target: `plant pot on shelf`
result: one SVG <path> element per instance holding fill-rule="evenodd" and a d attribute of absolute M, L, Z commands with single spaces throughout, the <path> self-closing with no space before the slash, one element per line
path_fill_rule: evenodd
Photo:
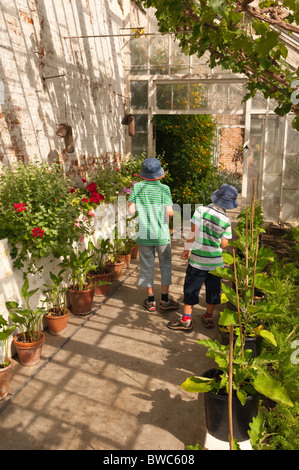
<path fill-rule="evenodd" d="M 88 277 L 90 281 L 94 286 L 94 295 L 97 296 L 104 296 L 109 294 L 111 289 L 111 285 L 112 277 L 110 270 L 109 272 L 103 273 L 88 273 Z"/>
<path fill-rule="evenodd" d="M 124 268 L 129 268 L 130 266 L 131 257 L 131 253 L 124 253 L 122 254 L 121 255 L 122 259 L 124 263 Z"/>
<path fill-rule="evenodd" d="M 0 400 L 4 399 L 8 394 L 10 382 L 12 374 L 12 362 L 10 361 L 8 365 L 4 366 L 0 366 Z"/>
<path fill-rule="evenodd" d="M 68 318 L 70 313 L 70 309 L 65 309 L 64 314 L 56 313 L 54 309 L 50 309 L 49 312 L 45 313 L 44 317 L 45 316 L 49 332 L 52 335 L 60 335 L 64 334 L 65 331 L 67 326 Z"/>
<path fill-rule="evenodd" d="M 206 426 L 208 433 L 217 439 L 222 441 L 229 442 L 229 429 L 228 406 L 228 394 L 224 392 L 223 394 L 216 394 L 210 391 L 205 393 L 204 394 L 204 402 Z M 243 406 L 236 396 L 232 396 L 232 407 L 233 427 L 234 437 L 239 443 L 249 439 L 248 431 L 250 430 L 249 424 L 257 414 L 258 410 L 259 393 L 254 395 L 248 395 L 245 403 Z M 219 369 L 210 369 L 203 374 L 203 377 L 210 378 L 216 378 L 219 374 Z"/>
<path fill-rule="evenodd" d="M 83 290 L 78 290 L 71 288 L 68 289 L 68 294 L 72 313 L 79 315 L 83 315 L 87 314 L 91 311 L 93 303 L 94 291 L 94 287 Z"/>
<path fill-rule="evenodd" d="M 27 366 L 31 366 L 35 365 L 40 361 L 42 349 L 43 344 L 45 340 L 45 334 L 42 332 L 40 332 L 40 337 L 37 341 L 27 342 L 23 340 L 24 338 L 22 333 L 19 334 L 13 337 L 13 343 L 17 351 L 19 360 L 22 365 Z"/>
<path fill-rule="evenodd" d="M 113 280 L 117 280 L 121 277 L 122 271 L 124 267 L 124 262 L 122 261 L 120 262 L 109 263 L 108 262 L 107 267 L 111 272 L 111 275 Z"/>
<path fill-rule="evenodd" d="M 131 259 L 138 259 L 139 257 L 139 249 L 137 244 L 133 244 L 131 250 Z"/>

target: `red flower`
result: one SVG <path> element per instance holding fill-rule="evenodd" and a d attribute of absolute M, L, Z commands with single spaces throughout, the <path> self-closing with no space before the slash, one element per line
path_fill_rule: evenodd
<path fill-rule="evenodd" d="M 84 178 L 83 178 L 80 180 L 84 183 L 86 183 L 87 180 Z"/>
<path fill-rule="evenodd" d="M 75 188 L 72 188 L 68 191 L 71 193 L 75 192 Z"/>
<path fill-rule="evenodd" d="M 36 227 L 32 230 L 31 235 L 33 237 L 41 237 L 39 238 L 43 237 L 45 232 L 40 227 Z"/>
<path fill-rule="evenodd" d="M 16 203 L 18 204 L 14 204 L 14 209 L 15 207 L 16 212 L 21 212 L 27 210 L 27 208 L 26 208 L 24 203 Z"/>
<path fill-rule="evenodd" d="M 104 196 L 101 194 L 94 192 L 93 192 L 89 200 L 91 203 L 95 203 L 97 204 L 102 200 L 104 200 Z"/>
<path fill-rule="evenodd" d="M 97 184 L 95 183 L 91 183 L 86 186 L 86 187 L 88 191 L 92 193 L 97 191 Z"/>
<path fill-rule="evenodd" d="M 140 175 L 138 173 L 134 173 L 134 175 L 132 176 L 138 177 Z"/>
<path fill-rule="evenodd" d="M 88 203 L 88 199 L 87 198 L 83 198 L 82 201 L 82 202 L 87 203 Z"/>

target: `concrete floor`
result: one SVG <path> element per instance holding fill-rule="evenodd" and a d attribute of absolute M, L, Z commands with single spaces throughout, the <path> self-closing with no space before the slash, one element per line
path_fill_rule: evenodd
<path fill-rule="evenodd" d="M 138 260 L 133 260 L 119 281 L 113 281 L 113 293 L 108 297 L 95 297 L 93 311 L 87 316 L 70 315 L 67 330 L 63 336 L 52 336 L 45 329 L 46 337 L 40 363 L 30 368 L 21 365 L 15 359 L 9 395 L 0 402 L 0 450 L 185 450 L 185 446 L 198 443 L 203 447 L 206 437 L 203 403 L 203 396 L 186 392 L 179 386 L 189 375 L 199 375 L 215 364 L 205 357 L 206 348 L 197 344 L 197 340 L 210 337 L 219 339 L 217 329 L 207 330 L 203 325 L 200 317 L 204 310 L 204 288 L 200 297 L 200 305 L 195 308 L 193 319 L 194 330 L 189 333 L 169 330 L 165 324 L 182 313 L 183 285 L 187 263 L 180 258 L 183 240 L 173 241 L 173 283 L 170 289 L 171 296 L 181 304 L 178 312 L 150 313 L 141 306 L 145 296 L 145 289 L 138 288 Z M 159 270 L 156 264 L 156 298 L 160 297 Z"/>

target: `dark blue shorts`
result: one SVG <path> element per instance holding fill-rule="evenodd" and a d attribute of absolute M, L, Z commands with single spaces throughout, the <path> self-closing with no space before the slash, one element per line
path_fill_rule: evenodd
<path fill-rule="evenodd" d="M 205 283 L 206 291 L 206 303 L 213 305 L 220 304 L 221 302 L 220 294 L 221 290 L 221 278 L 213 275 L 208 271 L 198 269 L 193 267 L 189 264 L 186 271 L 186 275 L 184 285 L 184 303 L 188 305 L 194 305 L 199 303 L 199 293 L 203 283 Z"/>

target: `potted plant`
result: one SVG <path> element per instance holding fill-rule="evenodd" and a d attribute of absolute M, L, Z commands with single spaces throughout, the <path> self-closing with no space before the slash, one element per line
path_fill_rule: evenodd
<path fill-rule="evenodd" d="M 267 293 L 275 292 L 275 284 L 268 275 L 266 271 L 268 264 L 274 260 L 274 254 L 271 249 L 260 246 L 260 238 L 261 216 L 253 204 L 249 212 L 245 210 L 236 230 L 239 239 L 229 243 L 233 248 L 232 254 L 227 252 L 222 255 L 226 267 L 216 269 L 213 274 L 220 277 L 225 281 L 231 281 L 232 287 L 228 286 L 226 282 L 222 282 L 222 303 L 227 303 L 229 307 L 224 309 L 220 314 L 219 325 L 222 343 L 228 344 L 228 327 L 232 324 L 236 326 L 235 331 L 236 335 L 240 334 L 240 326 L 241 324 L 245 340 L 255 354 L 260 354 L 263 340 L 269 341 L 273 345 L 277 345 L 272 333 L 265 328 L 266 322 L 274 315 L 283 315 L 283 311 L 267 301 Z"/>
<path fill-rule="evenodd" d="M 66 256 L 61 264 L 64 270 L 65 268 L 69 275 L 71 284 L 69 285 L 67 290 L 72 311 L 75 314 L 86 314 L 91 310 L 93 302 L 94 292 L 94 286 L 89 281 L 87 273 L 97 268 L 91 255 L 87 249 L 82 250 L 84 251 L 74 250 L 67 257 Z"/>
<path fill-rule="evenodd" d="M 111 243 L 111 250 L 109 256 L 109 260 L 107 264 L 108 269 L 111 271 L 112 279 L 119 279 L 122 273 L 122 270 L 124 266 L 124 262 L 121 254 L 122 248 L 122 242 L 123 240 L 119 238 L 117 229 L 115 229 L 115 236 Z"/>
<path fill-rule="evenodd" d="M 120 241 L 118 249 L 121 257 L 124 262 L 124 266 L 125 268 L 129 268 L 130 266 L 131 257 L 132 243 L 131 239 L 127 236 L 125 239 L 121 240 Z"/>
<path fill-rule="evenodd" d="M 214 359 L 217 364 L 217 368 L 208 370 L 201 376 L 188 377 L 181 385 L 182 390 L 195 393 L 204 393 L 206 425 L 209 434 L 220 440 L 228 442 L 230 430 L 228 401 L 229 397 L 229 383 L 231 383 L 232 395 L 233 437 L 240 442 L 248 439 L 249 424 L 257 413 L 259 396 L 262 395 L 287 406 L 294 406 L 283 386 L 269 371 L 269 366 L 275 361 L 275 357 L 265 356 L 252 357 L 250 349 L 243 350 L 239 336 L 232 351 L 229 345 L 221 345 L 217 340 L 200 340 L 196 342 L 208 348 L 207 357 Z M 233 353 L 230 362 L 230 349 Z"/>
<path fill-rule="evenodd" d="M 9 386 L 12 373 L 12 362 L 8 354 L 8 341 L 9 337 L 16 327 L 15 325 L 10 326 L 7 320 L 0 313 L 0 346 L 2 343 L 0 362 L 0 400 L 4 399 L 7 395 L 9 390 Z"/>
<path fill-rule="evenodd" d="M 47 297 L 43 302 L 48 304 L 48 308 L 46 313 L 44 314 L 50 334 L 55 335 L 61 335 L 65 332 L 70 312 L 70 310 L 66 308 L 66 297 L 67 287 L 62 287 L 63 279 L 62 274 L 66 271 L 63 269 L 56 275 L 51 272 L 49 273 L 52 283 L 48 285 L 44 284 L 45 289 L 44 292 L 47 296 Z"/>
<path fill-rule="evenodd" d="M 93 261 L 97 268 L 88 272 L 88 277 L 91 281 L 95 288 L 95 295 L 101 296 L 109 294 L 111 287 L 111 282 L 112 278 L 111 273 L 107 266 L 109 259 L 108 255 L 110 254 L 112 247 L 110 240 L 108 239 L 101 239 L 99 242 L 97 248 L 90 240 L 89 243 L 88 248 L 93 258 Z"/>
<path fill-rule="evenodd" d="M 34 310 L 30 307 L 29 300 L 39 289 L 34 289 L 29 292 L 29 281 L 26 277 L 24 283 L 21 289 L 21 295 L 26 306 L 19 305 L 17 301 L 10 301 L 6 302 L 6 307 L 9 313 L 10 318 L 15 326 L 21 329 L 22 332 L 13 337 L 13 343 L 16 348 L 20 362 L 26 366 L 31 366 L 37 364 L 40 360 L 42 348 L 45 339 L 45 335 L 42 331 L 42 317 L 45 312 L 45 308 L 37 306 Z"/>

